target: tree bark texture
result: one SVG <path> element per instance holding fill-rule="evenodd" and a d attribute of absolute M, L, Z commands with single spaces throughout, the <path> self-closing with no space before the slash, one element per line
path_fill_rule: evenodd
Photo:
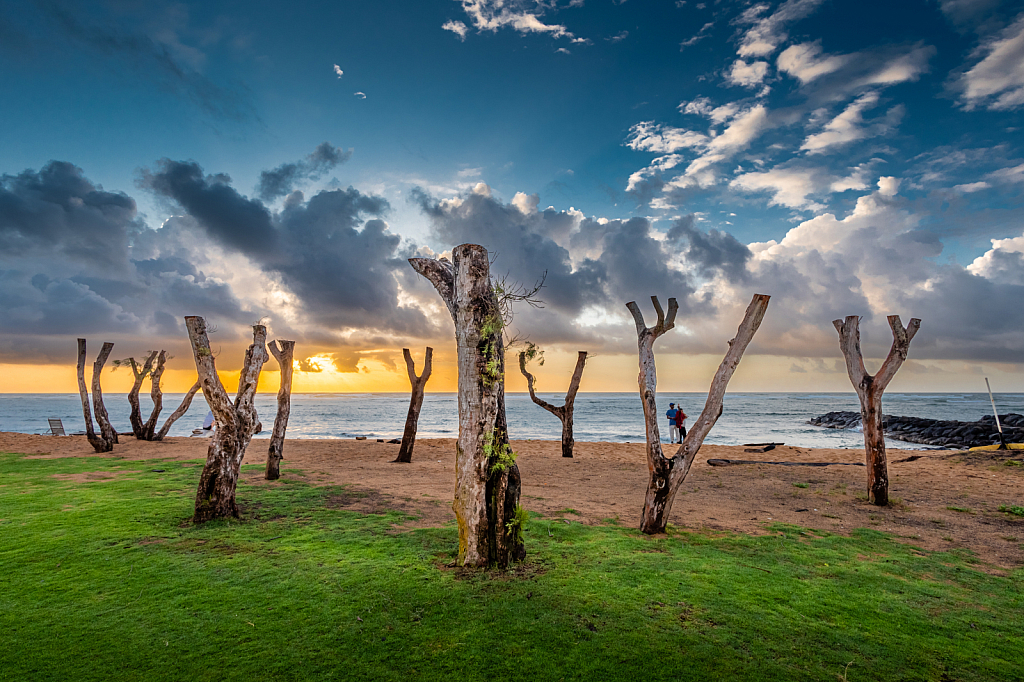
<path fill-rule="evenodd" d="M 95 432 L 89 398 L 88 388 L 84 376 L 84 370 L 86 362 L 86 354 L 87 350 L 86 339 L 77 338 L 78 348 L 77 377 L 83 410 L 87 440 L 97 453 L 112 451 L 114 443 L 105 439 L 102 435 L 98 437 Z"/>
<path fill-rule="evenodd" d="M 453 248 L 453 262 L 420 258 L 409 259 L 412 267 L 434 285 L 453 317 L 458 354 L 459 398 L 458 403 L 460 428 L 456 449 L 456 491 L 453 506 L 459 528 L 458 564 L 471 567 L 504 566 L 525 556 L 519 510 L 521 484 L 520 473 L 509 445 L 504 400 L 504 357 L 503 324 L 496 295 L 490 279 L 488 253 L 481 245 L 465 244 Z"/>
<path fill-rule="evenodd" d="M 114 343 L 107 342 L 102 345 L 101 351 L 93 365 L 92 386 L 93 407 L 100 430 L 101 437 L 112 445 L 118 443 L 118 434 L 111 424 L 103 399 L 100 379 L 102 370 L 114 346 Z"/>
<path fill-rule="evenodd" d="M 198 316 L 187 316 L 185 320 L 204 397 L 214 414 L 216 429 L 209 446 L 207 459 L 200 478 L 195 501 L 194 522 L 199 523 L 222 517 L 237 517 L 239 513 L 235 500 L 235 493 L 240 466 L 250 440 L 260 427 L 254 403 L 258 380 L 263 365 L 269 358 L 266 349 L 266 328 L 262 325 L 253 325 L 254 343 L 247 349 L 239 379 L 238 390 L 233 404 L 220 381 L 210 347 L 205 320 Z"/>
<path fill-rule="evenodd" d="M 130 416 L 130 422 L 135 439 L 145 439 L 144 425 L 142 421 L 139 394 L 142 384 L 151 371 L 158 351 L 151 351 L 140 370 L 134 357 L 127 359 L 135 381 L 127 397 L 131 407 Z"/>
<path fill-rule="evenodd" d="M 746 349 L 763 319 L 770 299 L 767 295 L 755 294 L 733 339 L 729 341 L 729 348 L 712 381 L 704 408 L 673 457 L 664 457 L 658 429 L 659 415 L 656 402 L 656 385 L 657 381 L 653 344 L 658 337 L 674 326 L 674 319 L 678 308 L 675 299 L 669 299 L 669 311 L 667 319 L 656 297 L 651 298 L 658 316 L 658 322 L 654 328 L 646 327 L 642 314 L 634 301 L 627 304 L 637 326 L 640 370 L 638 381 L 644 412 L 647 437 L 647 450 L 650 478 L 646 493 L 640 529 L 647 534 L 664 532 L 675 496 L 686 476 L 704 440 L 722 413 L 724 396 L 728 384 Z"/>
<path fill-rule="evenodd" d="M 532 401 L 558 418 L 562 424 L 562 434 L 561 438 L 562 456 L 572 458 L 574 445 L 573 426 L 573 419 L 574 401 L 579 388 L 587 357 L 587 351 L 578 351 L 578 358 L 565 400 L 562 406 L 555 406 L 537 397 L 534 390 L 535 378 L 526 368 L 526 352 L 520 352 L 519 357 L 520 372 L 527 378 L 529 393 Z"/>
<path fill-rule="evenodd" d="M 432 368 L 432 347 L 426 347 L 422 372 L 418 377 L 415 372 L 415 365 L 409 349 L 404 348 L 403 353 L 407 366 L 407 370 L 411 385 L 411 398 L 400 449 L 395 462 L 402 463 L 410 463 L 417 433 L 418 419 L 422 404 L 425 385 L 431 374 Z"/>
<path fill-rule="evenodd" d="M 150 416 L 143 426 L 144 440 L 154 440 L 158 419 L 162 409 L 162 393 L 161 386 L 162 376 L 165 370 L 165 366 L 167 357 L 165 350 L 160 350 L 155 365 L 152 370 L 151 375 L 151 399 L 153 403 L 153 408 Z"/>
<path fill-rule="evenodd" d="M 157 441 L 162 441 L 169 431 L 172 425 L 182 416 L 187 412 L 195 395 L 201 387 L 198 379 L 185 395 L 180 405 L 172 413 L 167 419 L 159 431 L 153 436 L 152 440 Z"/>
<path fill-rule="evenodd" d="M 280 476 L 280 462 L 283 458 L 283 448 L 288 420 L 290 415 L 290 398 L 292 385 L 294 346 L 296 342 L 288 340 L 273 340 L 268 346 L 270 352 L 277 361 L 280 367 L 280 386 L 278 394 L 278 408 L 269 445 L 265 476 L 265 480 L 277 480 Z"/>
<path fill-rule="evenodd" d="M 910 343 L 919 329 L 921 320 L 914 317 L 905 329 L 898 315 L 890 315 L 887 319 L 893 333 L 893 344 L 877 374 L 871 377 L 865 369 L 860 345 L 859 316 L 850 316 L 832 321 L 839 334 L 840 346 L 846 362 L 849 376 L 860 401 L 865 447 L 868 491 L 869 501 L 878 506 L 888 505 L 888 477 L 884 435 L 882 421 L 883 414 L 881 401 L 884 391 L 907 357 Z"/>

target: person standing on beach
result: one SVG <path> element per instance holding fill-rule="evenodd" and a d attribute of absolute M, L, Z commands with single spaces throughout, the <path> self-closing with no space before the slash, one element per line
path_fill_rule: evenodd
<path fill-rule="evenodd" d="M 669 403 L 669 408 L 666 413 L 669 423 L 669 443 L 675 443 L 679 438 L 679 432 L 676 420 L 678 411 L 675 407 L 675 403 Z"/>
<path fill-rule="evenodd" d="M 686 435 L 686 428 L 685 424 L 687 416 L 680 406 L 676 411 L 676 418 L 675 420 L 678 431 L 678 443 L 681 444 Z"/>

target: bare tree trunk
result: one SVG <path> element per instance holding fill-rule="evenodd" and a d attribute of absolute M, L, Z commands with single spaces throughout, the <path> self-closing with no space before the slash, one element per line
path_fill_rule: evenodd
<path fill-rule="evenodd" d="M 241 463 L 250 440 L 259 428 L 258 416 L 253 404 L 259 376 L 263 365 L 269 358 L 265 348 L 266 328 L 262 325 L 253 325 L 254 343 L 247 349 L 239 379 L 238 391 L 233 405 L 219 378 L 210 347 L 205 320 L 198 316 L 186 316 L 185 320 L 189 335 L 204 396 L 215 416 L 216 428 L 209 447 L 207 459 L 200 478 L 195 501 L 194 522 L 199 523 L 222 517 L 237 517 L 239 513 L 235 500 L 235 492 Z"/>
<path fill-rule="evenodd" d="M 656 339 L 674 326 L 674 320 L 678 307 L 675 299 L 669 298 L 669 311 L 667 319 L 656 297 L 651 297 L 658 315 L 658 324 L 653 328 L 646 327 L 642 314 L 634 301 L 627 304 L 637 326 L 640 369 L 638 381 L 644 411 L 647 439 L 647 451 L 650 479 L 646 494 L 640 529 L 647 534 L 664 532 L 676 493 L 684 480 L 704 440 L 722 413 L 724 396 L 729 382 L 746 348 L 756 332 L 766 312 L 770 296 L 755 293 L 735 336 L 729 343 L 729 348 L 712 381 L 704 409 L 683 441 L 675 456 L 668 458 L 663 454 L 658 427 L 659 416 L 656 401 L 656 387 L 657 381 L 653 345 Z"/>
<path fill-rule="evenodd" d="M 93 407 L 100 430 L 102 438 L 113 445 L 118 443 L 118 434 L 111 424 L 103 399 L 100 379 L 102 370 L 113 348 L 113 343 L 107 342 L 102 345 L 101 351 L 93 365 L 92 386 Z"/>
<path fill-rule="evenodd" d="M 145 432 L 142 420 L 139 393 L 144 380 L 152 369 L 153 362 L 157 355 L 157 351 L 151 351 L 140 371 L 134 357 L 127 359 L 134 377 L 134 383 L 128 395 L 128 400 L 131 406 L 130 421 L 134 436 L 138 439 L 145 439 Z"/>
<path fill-rule="evenodd" d="M 98 437 L 95 432 L 87 385 L 85 381 L 84 372 L 86 360 L 86 339 L 77 338 L 78 349 L 77 376 L 83 410 L 87 440 L 97 453 L 108 452 L 113 449 L 113 442 L 106 440 L 103 436 Z"/>
<path fill-rule="evenodd" d="M 165 370 L 166 356 L 166 350 L 159 351 L 157 362 L 151 373 L 151 399 L 153 403 L 153 409 L 149 418 L 143 427 L 144 440 L 154 440 L 156 428 L 159 416 L 162 409 L 162 395 L 161 384 L 162 376 Z"/>
<path fill-rule="evenodd" d="M 850 316 L 832 321 L 839 334 L 840 346 L 845 358 L 849 376 L 860 401 L 865 447 L 868 491 L 869 501 L 878 506 L 888 505 L 888 483 L 887 464 L 882 419 L 883 415 L 881 402 L 884 391 L 907 357 L 910 343 L 920 327 L 921 319 L 913 318 L 905 329 L 898 315 L 890 315 L 887 319 L 893 333 L 893 343 L 887 357 L 876 375 L 868 375 L 864 365 L 860 343 L 859 316 Z"/>
<path fill-rule="evenodd" d="M 415 372 L 415 365 L 410 352 L 407 348 L 403 349 L 403 353 L 407 366 L 407 370 L 411 385 L 411 398 L 402 440 L 397 458 L 393 462 L 400 463 L 410 463 L 414 447 L 419 417 L 423 399 L 425 385 L 431 374 L 432 368 L 432 348 L 426 346 L 423 369 L 421 375 L 417 376 Z"/>
<path fill-rule="evenodd" d="M 562 422 L 562 434 L 561 438 L 562 456 L 572 458 L 574 445 L 573 426 L 573 416 L 574 402 L 579 386 L 587 357 L 587 351 L 578 351 L 578 357 L 576 365 L 563 406 L 555 406 L 537 397 L 534 390 L 535 377 L 526 370 L 526 352 L 519 352 L 519 364 L 521 372 L 526 378 L 528 383 L 528 390 L 532 401 L 539 406 L 556 416 Z"/>
<path fill-rule="evenodd" d="M 185 395 L 179 407 L 175 409 L 165 422 L 159 432 L 151 439 L 155 441 L 162 441 L 169 431 L 172 425 L 182 416 L 187 412 L 195 395 L 200 390 L 200 383 L 198 379 Z"/>
<path fill-rule="evenodd" d="M 456 450 L 456 491 L 453 506 L 459 528 L 458 564 L 465 566 L 505 566 L 526 556 L 521 532 L 522 514 L 519 504 L 521 481 L 514 454 L 509 446 L 504 401 L 504 357 L 503 322 L 490 277 L 487 250 L 478 245 L 464 244 L 453 248 L 453 261 L 418 258 L 410 259 L 411 266 L 434 285 L 453 317 L 458 354 L 460 427 Z"/>
<path fill-rule="evenodd" d="M 268 451 L 268 455 L 265 473 L 266 480 L 277 480 L 280 476 L 280 462 L 283 458 L 283 447 L 287 425 L 290 414 L 290 398 L 292 383 L 293 367 L 294 341 L 280 340 L 280 350 L 276 340 L 269 343 L 268 348 L 280 366 L 281 377 L 278 395 L 278 407 Z"/>

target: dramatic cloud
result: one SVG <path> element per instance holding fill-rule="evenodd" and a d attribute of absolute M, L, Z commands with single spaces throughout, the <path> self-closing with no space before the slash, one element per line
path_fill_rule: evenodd
<path fill-rule="evenodd" d="M 289 194 L 297 183 L 304 180 L 316 180 L 337 166 L 347 161 L 352 156 L 352 150 L 345 151 L 332 145 L 328 142 L 323 142 L 307 157 L 299 161 L 283 164 L 272 170 L 261 172 L 256 194 L 265 201 L 272 201 Z"/>
<path fill-rule="evenodd" d="M 739 56 L 746 58 L 755 57 L 765 57 L 773 53 L 788 37 L 787 29 L 789 25 L 810 15 L 822 4 L 823 0 L 788 0 L 779 6 L 774 13 L 764 16 L 765 12 L 769 9 L 769 5 L 762 3 L 755 4 L 743 12 L 735 23 L 753 25 L 743 33 L 738 51 Z"/>
<path fill-rule="evenodd" d="M 968 110 L 983 107 L 993 110 L 1004 110 L 1015 109 L 1024 104 L 1024 13 L 1012 25 L 983 42 L 977 51 L 977 56 L 985 55 L 977 63 L 963 74 L 956 85 L 961 91 L 961 104 Z"/>

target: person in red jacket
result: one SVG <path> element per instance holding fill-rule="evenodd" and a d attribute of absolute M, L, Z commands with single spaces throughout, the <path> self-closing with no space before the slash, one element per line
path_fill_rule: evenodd
<path fill-rule="evenodd" d="M 675 421 L 679 434 L 679 443 L 681 444 L 686 435 L 686 428 L 685 424 L 687 417 L 681 406 L 676 409 Z"/>

